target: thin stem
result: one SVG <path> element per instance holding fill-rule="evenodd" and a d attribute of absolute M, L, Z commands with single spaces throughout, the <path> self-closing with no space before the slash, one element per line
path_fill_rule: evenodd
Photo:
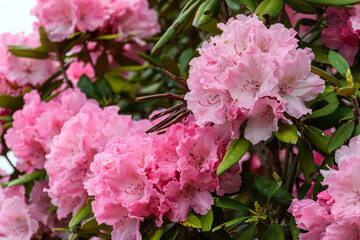
<path fill-rule="evenodd" d="M 6 154 L 3 155 L 11 166 L 15 169 L 16 169 L 16 168 L 10 160 Z"/>
<path fill-rule="evenodd" d="M 170 72 L 163 68 L 161 68 L 162 73 L 163 72 L 175 81 L 182 85 L 188 93 L 189 89 L 188 86 L 185 80 L 181 78 L 176 76 Z"/>
<path fill-rule="evenodd" d="M 286 153 L 284 161 L 283 176 L 283 182 L 285 182 L 287 177 L 287 175 L 289 164 L 290 155 L 291 145 L 289 144 L 287 144 L 286 149 Z"/>
<path fill-rule="evenodd" d="M 72 83 L 69 79 L 66 73 L 66 70 L 64 66 L 64 61 L 62 56 L 59 51 L 58 53 L 57 51 L 57 59 L 60 63 L 60 67 L 66 83 L 69 86 L 67 87 L 73 88 L 73 84 Z"/>
<path fill-rule="evenodd" d="M 178 110 L 184 107 L 186 107 L 186 105 L 187 104 L 183 103 L 172 107 L 153 116 L 150 120 L 152 121 L 161 117 L 165 115 Z"/>
<path fill-rule="evenodd" d="M 138 102 L 150 100 L 155 99 L 164 98 L 168 98 L 185 102 L 185 98 L 179 95 L 168 93 L 164 93 L 166 94 L 158 94 L 152 95 L 141 97 L 136 98 L 135 101 Z"/>
<path fill-rule="evenodd" d="M 230 16 L 227 5 L 225 1 L 226 0 L 220 0 L 220 3 L 224 17 L 226 21 L 227 23 L 227 21 L 230 17 Z"/>
<path fill-rule="evenodd" d="M 356 95 L 352 95 L 352 99 L 354 106 L 354 113 L 355 121 L 355 125 L 356 127 L 359 122 L 359 119 L 360 113 L 358 99 L 357 101 Z"/>

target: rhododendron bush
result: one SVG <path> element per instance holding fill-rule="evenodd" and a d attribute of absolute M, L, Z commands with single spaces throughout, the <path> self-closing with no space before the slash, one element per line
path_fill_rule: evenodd
<path fill-rule="evenodd" d="M 228 239 L 250 240 L 287 239 L 319 240 L 360 239 L 360 109 L 360 59 L 358 54 L 360 38 L 360 4 L 358 0 L 71 0 L 38 0 L 31 12 L 36 18 L 33 34 L 0 33 L 0 160 L 12 165 L 13 171 L 9 174 L 0 169 L 0 240 L 82 239 L 147 240 Z"/>

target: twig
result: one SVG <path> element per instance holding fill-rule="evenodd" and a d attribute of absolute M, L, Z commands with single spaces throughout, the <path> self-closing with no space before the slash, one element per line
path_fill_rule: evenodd
<path fill-rule="evenodd" d="M 352 95 L 352 99 L 354 106 L 354 113 L 355 121 L 355 125 L 356 127 L 359 122 L 359 119 L 360 113 L 358 99 L 357 101 L 356 95 Z"/>
<path fill-rule="evenodd" d="M 189 89 L 188 86 L 185 80 L 181 78 L 176 76 L 170 72 L 163 68 L 161 68 L 162 73 L 163 72 L 175 81 L 182 85 L 188 93 Z"/>
<path fill-rule="evenodd" d="M 182 104 L 177 105 L 170 108 L 166 110 L 162 111 L 162 112 L 155 115 L 150 119 L 152 121 L 161 117 L 167 114 L 175 111 L 180 109 L 184 107 L 186 107 L 186 103 L 182 103 Z"/>
<path fill-rule="evenodd" d="M 57 51 L 57 59 L 60 63 L 60 67 L 65 80 L 67 85 L 69 86 L 67 87 L 73 88 L 73 84 L 72 83 L 69 79 L 66 73 L 66 70 L 64 66 L 64 61 L 62 56 L 59 51 L 58 53 Z"/>
<path fill-rule="evenodd" d="M 155 99 L 164 98 L 168 98 L 185 102 L 185 98 L 179 95 L 168 93 L 164 93 L 166 94 L 158 94 L 152 95 L 141 97 L 136 98 L 135 101 L 138 102 L 150 100 Z"/>
<path fill-rule="evenodd" d="M 230 16 L 227 5 L 225 1 L 226 0 L 220 0 L 220 3 L 224 17 L 226 21 L 227 23 L 227 21 L 230 17 Z"/>

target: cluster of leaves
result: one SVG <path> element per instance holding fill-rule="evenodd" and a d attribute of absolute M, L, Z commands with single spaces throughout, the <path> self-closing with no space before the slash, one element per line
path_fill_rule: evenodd
<path fill-rule="evenodd" d="M 190 60 L 197 55 L 196 49 L 212 35 L 220 33 L 215 24 L 226 21 L 230 17 L 239 14 L 256 14 L 268 25 L 279 22 L 290 28 L 291 24 L 284 10 L 285 3 L 298 12 L 318 15 L 318 20 L 301 19 L 295 26 L 296 31 L 301 25 L 312 26 L 299 40 L 300 47 L 310 47 L 316 55 L 311 71 L 326 80 L 326 90 L 315 99 L 307 103 L 313 113 L 298 119 L 291 119 L 294 125 L 280 125 L 279 129 L 268 141 L 252 146 L 250 142 L 242 138 L 233 141 L 217 171 L 218 176 L 240 160 L 246 152 L 257 155 L 262 160 L 262 168 L 255 173 L 248 173 L 249 163 L 244 164 L 241 189 L 237 193 L 219 198 L 215 197 L 215 206 L 204 216 L 189 212 L 187 222 L 172 223 L 167 221 L 159 229 L 154 226 L 154 219 L 150 219 L 141 224 L 144 239 L 254 239 L 298 239 L 299 230 L 296 225 L 293 217 L 286 212 L 293 198 L 292 193 L 296 188 L 298 198 L 302 199 L 308 192 L 313 181 L 315 185 L 312 196 L 315 200 L 317 193 L 325 189 L 321 184 L 323 178 L 319 170 L 333 165 L 334 159 L 334 151 L 346 143 L 351 137 L 360 135 L 359 115 L 360 79 L 359 62 L 355 63 L 351 70 L 345 59 L 335 52 L 328 49 L 322 44 L 320 34 L 326 23 L 325 9 L 329 6 L 346 9 L 359 2 L 355 0 L 159 0 L 151 0 L 151 5 L 158 11 L 160 23 L 163 31 L 162 35 L 144 40 L 155 44 L 151 52 L 145 54 L 138 51 L 138 56 L 144 60 L 143 65 L 123 55 L 123 45 L 132 41 L 117 41 L 118 35 L 99 35 L 95 32 L 91 33 L 77 33 L 62 42 L 52 42 L 48 39 L 44 30 L 40 27 L 41 46 L 32 49 L 22 46 L 11 46 L 9 51 L 16 56 L 39 59 L 52 59 L 60 62 L 60 70 L 55 73 L 38 89 L 44 101 L 48 101 L 58 94 L 53 92 L 65 82 L 71 87 L 71 83 L 64 72 L 73 60 L 91 64 L 95 71 L 95 80 L 83 75 L 77 86 L 90 98 L 96 99 L 102 106 L 119 105 L 122 113 L 132 114 L 134 117 L 143 118 L 155 109 L 172 107 L 178 100 L 159 98 L 136 103 L 134 98 L 159 93 L 184 94 L 186 89 L 172 78 L 187 79 Z M 72 233 L 69 239 L 86 238 L 96 235 L 107 240 L 112 227 L 98 224 L 93 215 L 89 199 L 87 204 L 74 215 L 67 228 L 56 229 Z M 43 170 L 16 178 L 20 173 L 15 171 L 6 187 L 24 183 L 28 195 L 35 181 L 46 178 L 46 174 Z M 0 107 L 15 111 L 23 106 L 23 98 L 0 95 Z M 326 157 L 321 166 L 314 164 L 313 149 Z M 11 115 L 0 117 L 7 124 L 2 125 L 5 131 L 10 128 L 13 120 Z M 92 62 L 90 55 L 92 51 L 102 51 L 96 62 Z M 108 58 L 109 54 L 121 67 L 110 68 Z M 334 77 L 326 71 L 330 67 L 335 68 L 338 72 Z M 282 164 L 279 158 L 279 150 L 287 151 Z M 325 134 L 323 130 L 335 128 L 332 136 Z M 300 186 L 301 176 L 305 178 L 305 182 Z M 74 52 L 74 46 L 80 47 L 80 51 Z M 88 49 L 90 42 L 96 46 Z M 8 150 L 5 146 L 3 153 L 5 156 Z M 298 153 L 293 150 L 296 146 Z"/>

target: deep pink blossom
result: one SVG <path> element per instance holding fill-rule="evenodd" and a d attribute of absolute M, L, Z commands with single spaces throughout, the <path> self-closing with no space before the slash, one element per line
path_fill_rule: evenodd
<path fill-rule="evenodd" d="M 360 40 L 358 33 L 358 18 L 359 20 L 358 10 L 354 11 L 350 11 L 332 8 L 333 7 L 327 7 L 326 11 L 328 22 L 327 28 L 322 31 L 322 41 L 325 45 L 331 49 L 335 50 L 347 60 L 350 65 L 353 65 L 355 56 L 358 51 L 358 44 Z M 351 28 L 353 24 L 354 28 Z"/>
<path fill-rule="evenodd" d="M 77 86 L 77 84 L 81 76 L 84 74 L 88 77 L 91 78 L 94 76 L 94 70 L 91 65 L 92 64 L 88 63 L 85 65 L 81 62 L 72 62 L 66 72 L 68 77 L 72 82 L 74 86 Z"/>
<path fill-rule="evenodd" d="M 278 130 L 278 120 L 288 122 L 283 115 L 283 111 L 296 118 L 311 112 L 304 103 L 314 98 L 325 89 L 324 81 L 310 71 L 311 61 L 314 57 L 310 49 L 298 49 L 297 41 L 295 37 L 296 33 L 293 29 L 287 29 L 281 24 L 274 24 L 268 28 L 254 16 L 247 17 L 242 14 L 230 19 L 226 24 L 217 25 L 224 32 L 219 36 L 213 37 L 199 49 L 200 56 L 191 60 L 188 84 L 191 91 L 185 96 L 190 110 L 194 113 L 198 124 L 202 126 L 210 122 L 218 124 L 230 123 L 232 136 L 238 137 L 240 124 L 248 119 L 245 131 L 245 137 L 255 144 L 270 137 L 273 131 Z"/>

